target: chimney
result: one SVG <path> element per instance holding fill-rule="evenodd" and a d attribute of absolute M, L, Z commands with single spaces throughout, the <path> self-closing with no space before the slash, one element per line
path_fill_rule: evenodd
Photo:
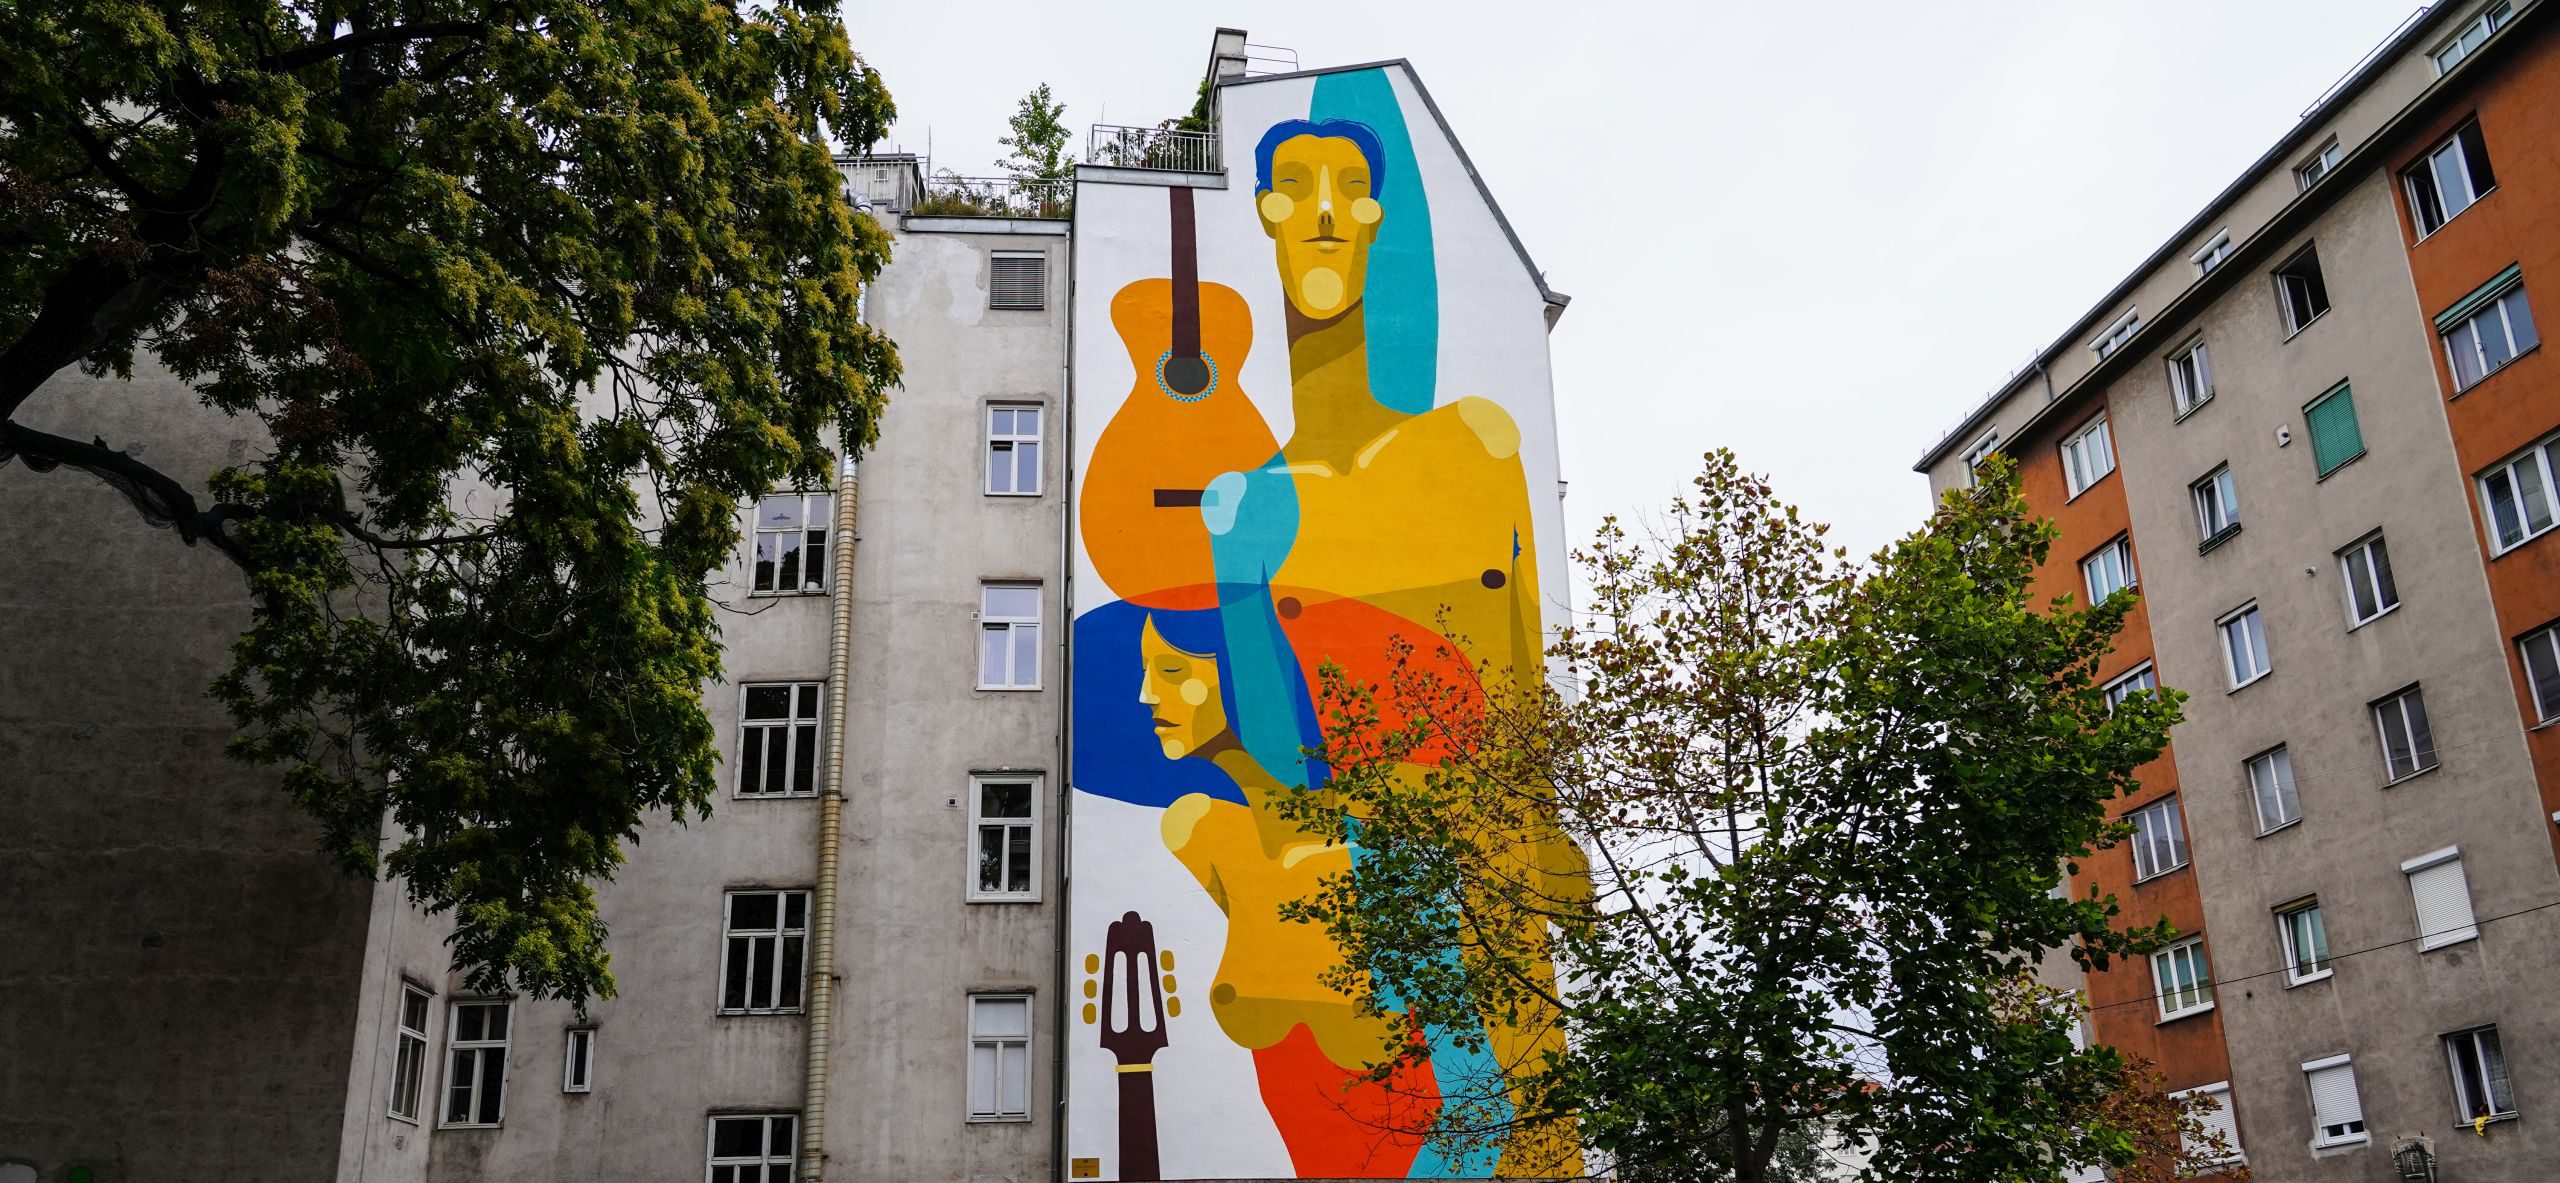
<path fill-rule="evenodd" d="M 1216 79 L 1245 76 L 1247 61 L 1247 34 L 1242 30 L 1222 27 L 1217 29 L 1214 36 L 1210 77 Z"/>

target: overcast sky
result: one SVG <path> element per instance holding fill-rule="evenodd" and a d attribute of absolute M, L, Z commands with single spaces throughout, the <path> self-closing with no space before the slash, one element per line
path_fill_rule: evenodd
<path fill-rule="evenodd" d="M 1032 84 L 1047 81 L 1079 131 L 1092 122 L 1151 124 L 1187 110 L 1216 26 L 1238 27 L 1309 68 L 1402 57 L 1414 65 L 1552 286 L 1574 298 L 1552 340 L 1569 520 L 1576 545 L 1603 514 L 1655 508 L 1683 487 L 1705 449 L 1727 445 L 1860 554 L 1911 528 L 1928 510 L 1926 484 L 1909 466 L 1934 439 L 2145 257 L 2289 128 L 2314 99 L 2414 10 L 2410 0 L 1832 0 L 1831 4 L 1419 2 L 1324 3 L 978 2 L 846 6 L 857 49 L 883 73 L 901 109 L 895 142 L 963 175 L 993 174 L 1005 118 Z"/>

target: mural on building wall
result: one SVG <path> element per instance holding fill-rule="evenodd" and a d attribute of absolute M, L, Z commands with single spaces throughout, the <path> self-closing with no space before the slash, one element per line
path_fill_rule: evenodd
<path fill-rule="evenodd" d="M 1074 680 L 1073 936 L 1081 973 L 1069 1048 L 1071 1176 L 1107 1178 L 1435 1178 L 1554 1172 L 1553 1147 L 1491 1146 L 1450 1160 L 1425 1139 L 1439 1080 L 1497 1081 L 1503 1064 L 1533 1063 L 1553 1028 L 1490 1018 L 1474 1032 L 1429 1031 L 1431 1063 L 1386 1083 L 1362 1079 L 1401 1024 L 1363 1016 L 1321 977 L 1341 954 L 1321 927 L 1284 921 L 1280 911 L 1361 856 L 1281 817 L 1279 795 L 1324 776 L 1301 752 L 1319 740 L 1312 694 L 1322 662 L 1383 683 L 1392 640 L 1461 634 L 1497 676 L 1538 678 L 1550 590 L 1540 579 L 1540 551 L 1555 533 L 1554 508 L 1529 494 L 1555 477 L 1543 328 L 1534 285 L 1411 79 L 1395 66 L 1231 87 L 1223 94 L 1231 188 L 1087 186 L 1079 206 L 1079 327 L 1079 557 Z M 1581 855 L 1562 841 L 1542 861 L 1570 878 Z"/>

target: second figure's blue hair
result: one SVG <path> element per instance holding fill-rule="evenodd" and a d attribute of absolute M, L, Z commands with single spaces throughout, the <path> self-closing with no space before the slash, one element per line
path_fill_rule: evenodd
<path fill-rule="evenodd" d="M 1350 139 L 1367 160 L 1370 168 L 1369 196 L 1382 198 L 1386 184 L 1387 163 L 1382 143 L 1376 132 L 1364 123 L 1345 119 L 1317 121 L 1294 119 L 1275 124 L 1263 136 L 1256 147 L 1257 193 L 1272 189 L 1273 155 L 1280 144 L 1302 135 Z"/>

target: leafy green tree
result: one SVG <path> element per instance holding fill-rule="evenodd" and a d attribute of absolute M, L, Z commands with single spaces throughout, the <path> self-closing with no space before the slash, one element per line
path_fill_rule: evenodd
<path fill-rule="evenodd" d="M 716 758 L 698 687 L 721 668 L 706 576 L 734 553 L 739 502 L 783 482 L 827 480 L 836 450 L 865 447 L 898 367 L 892 344 L 858 320 L 857 293 L 886 261 L 887 236 L 848 205 L 829 145 L 873 142 L 894 110 L 879 77 L 854 54 L 832 0 L 735 5 L 713 0 L 66 0 L 0 5 L 0 458 L 96 474 L 148 517 L 236 562 L 253 590 L 253 617 L 213 690 L 242 726 L 233 755 L 274 766 L 350 871 L 401 875 L 413 899 L 454 917 L 454 956 L 475 987 L 579 1000 L 613 989 L 590 882 L 611 875 L 647 812 L 706 813 Z M 154 356 L 215 408 L 258 425 L 259 452 L 210 476 L 210 501 L 124 447 L 36 430 L 14 417 L 47 380 L 72 368 L 128 376 L 138 353 Z"/>
<path fill-rule="evenodd" d="M 2122 837 L 2105 808 L 2162 749 L 2180 696 L 2140 693 L 2110 711 L 2092 678 L 2133 599 L 2040 602 L 2031 589 L 2055 532 L 2028 515 L 2005 466 L 1946 498 L 1925 527 L 1858 565 L 1721 451 L 1659 524 L 1639 537 L 1612 519 L 1577 561 L 1592 595 L 1553 648 L 1551 670 L 1574 690 L 1511 694 L 1498 670 L 1467 677 L 1462 639 L 1398 651 L 1385 687 L 1322 677 L 1329 782 L 1293 801 L 1299 818 L 1363 853 L 1295 912 L 1328 928 L 1349 954 L 1331 980 L 1367 1007 L 1487 1053 L 1486 1022 L 1562 1028 L 1543 1050 L 1496 1065 L 1512 1083 L 1437 1060 L 1438 1138 L 1459 1153 L 1474 1145 L 1589 1147 L 1629 1179 L 1773 1181 L 1810 1171 L 1812 1135 L 1874 1147 L 1865 1179 L 2052 1180 L 2073 1163 L 2133 1160 L 2124 1063 L 2110 1048 L 2074 1049 L 2071 1009 L 2026 981 L 2049 949 L 2097 967 L 2163 940 L 2165 927 L 2120 928 L 2114 900 L 2055 895 L 2066 864 Z M 1430 1041 L 1400 1038 L 1381 1048 L 1373 1079 L 1400 1081 Z M 1559 827 L 1591 856 L 1578 881 L 1538 852 Z M 1565 1173 L 1563 1156 L 1505 1169 Z"/>
<path fill-rule="evenodd" d="M 1074 164 L 1070 150 L 1070 130 L 1063 121 L 1064 105 L 1053 100 L 1050 88 L 1044 81 L 1018 101 L 1017 111 L 1008 119 L 1009 132 L 997 140 L 1012 151 L 997 165 L 1013 176 L 1030 181 L 1072 180 Z"/>

